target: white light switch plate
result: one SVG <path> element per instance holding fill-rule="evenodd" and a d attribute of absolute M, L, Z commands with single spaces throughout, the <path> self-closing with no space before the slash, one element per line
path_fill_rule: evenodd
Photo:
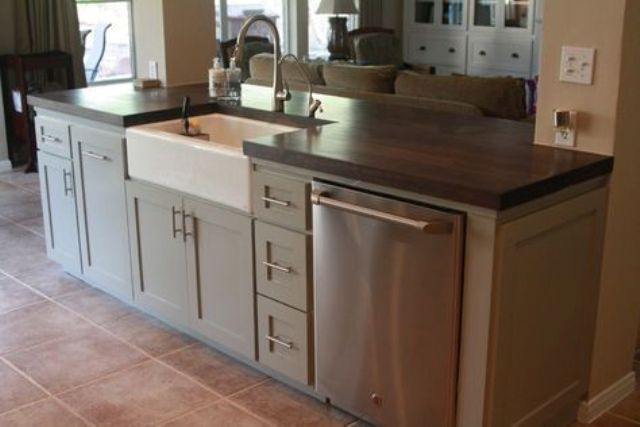
<path fill-rule="evenodd" d="M 148 64 L 149 70 L 148 69 L 150 79 L 157 79 L 158 77 L 158 62 L 156 61 L 151 60 Z"/>
<path fill-rule="evenodd" d="M 562 51 L 560 78 L 561 81 L 586 85 L 592 85 L 594 72 L 595 60 L 595 49 L 590 48 L 586 48 L 563 46 Z"/>

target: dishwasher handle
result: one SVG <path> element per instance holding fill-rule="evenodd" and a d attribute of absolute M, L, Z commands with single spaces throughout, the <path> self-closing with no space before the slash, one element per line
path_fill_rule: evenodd
<path fill-rule="evenodd" d="M 333 208 L 358 215 L 374 219 L 410 227 L 428 234 L 450 234 L 454 227 L 452 222 L 442 221 L 428 221 L 416 220 L 369 208 L 331 198 L 328 192 L 321 190 L 313 190 L 311 196 L 311 203 L 320 206 L 324 206 Z"/>

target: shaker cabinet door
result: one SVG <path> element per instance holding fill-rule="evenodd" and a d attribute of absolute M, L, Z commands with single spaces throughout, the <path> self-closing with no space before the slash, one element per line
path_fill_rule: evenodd
<path fill-rule="evenodd" d="M 252 359 L 255 359 L 255 317 L 253 276 L 252 231 L 251 219 L 241 214 L 222 209 L 208 203 L 186 198 L 184 204 L 190 303 L 190 326 L 208 338 L 236 352 Z"/>
<path fill-rule="evenodd" d="M 47 251 L 48 257 L 59 263 L 69 272 L 77 275 L 81 275 L 81 264 L 75 191 L 73 168 L 71 160 L 65 159 L 39 151 L 39 166 L 41 193 L 43 208 Z"/>
<path fill-rule="evenodd" d="M 179 325 L 186 325 L 188 317 L 188 309 L 186 259 L 184 242 L 181 197 L 171 192 L 129 181 L 126 183 L 128 203 L 130 239 L 132 251 L 134 298 L 138 305 L 159 317 Z"/>
<path fill-rule="evenodd" d="M 123 161 L 124 140 L 123 135 L 72 125 L 73 156 L 77 176 L 78 198 L 83 265 L 85 278 L 93 284 L 124 299 L 132 300 L 131 272 L 129 248 Z"/>

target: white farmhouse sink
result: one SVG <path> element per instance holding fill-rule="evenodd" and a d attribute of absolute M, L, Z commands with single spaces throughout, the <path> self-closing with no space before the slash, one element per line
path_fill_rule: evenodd
<path fill-rule="evenodd" d="M 133 127 L 126 129 L 128 168 L 131 177 L 180 191 L 247 212 L 251 212 L 250 175 L 250 161 L 242 152 L 242 140 L 296 131 L 298 129 L 290 127 L 219 114 L 195 117 L 199 121 L 201 133 L 209 135 L 202 138 L 182 136 L 182 120 L 174 120 Z"/>

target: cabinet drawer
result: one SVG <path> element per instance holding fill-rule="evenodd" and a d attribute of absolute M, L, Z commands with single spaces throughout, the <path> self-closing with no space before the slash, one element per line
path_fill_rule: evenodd
<path fill-rule="evenodd" d="M 262 296 L 257 295 L 258 322 L 259 362 L 301 383 L 313 385 L 313 360 L 311 324 L 310 315 Z"/>
<path fill-rule="evenodd" d="M 310 228 L 310 184 L 304 181 L 273 174 L 257 171 L 254 176 L 254 189 L 253 193 L 254 205 L 254 211 L 257 217 L 265 221 L 300 230 L 306 230 Z"/>
<path fill-rule="evenodd" d="M 255 226 L 255 250 L 257 289 L 259 293 L 304 311 L 311 309 L 311 249 L 311 238 L 306 235 L 256 221 Z"/>
<path fill-rule="evenodd" d="M 465 38 L 458 37 L 444 38 L 434 38 L 428 35 L 417 35 L 411 38 L 410 47 L 410 58 L 417 63 L 442 65 L 455 67 L 456 66 L 464 66 L 466 57 L 466 42 Z"/>
<path fill-rule="evenodd" d="M 45 117 L 37 116 L 35 120 L 36 130 L 37 146 L 41 151 L 67 158 L 71 158 L 71 145 L 69 131 L 69 125 L 65 122 Z"/>
<path fill-rule="evenodd" d="M 499 43 L 482 40 L 470 40 L 469 57 L 469 66 L 472 67 L 498 69 L 519 72 L 528 72 L 531 66 L 532 52 L 532 43 L 528 41 L 505 43 Z"/>

